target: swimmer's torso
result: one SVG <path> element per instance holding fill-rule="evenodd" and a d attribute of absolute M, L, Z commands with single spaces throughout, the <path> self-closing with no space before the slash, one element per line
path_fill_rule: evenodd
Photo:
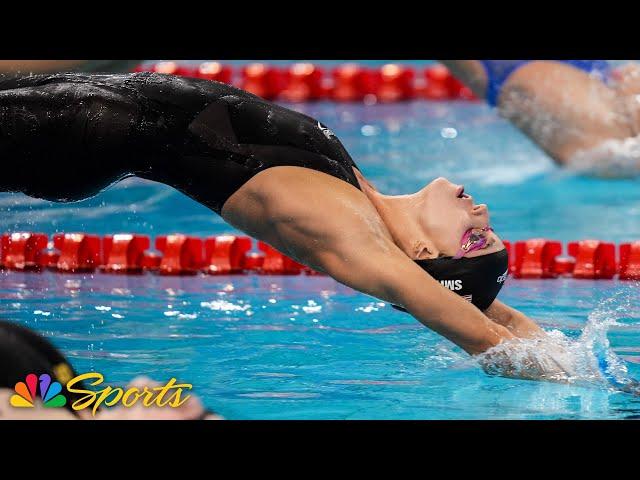
<path fill-rule="evenodd" d="M 272 167 L 285 166 L 302 167 L 333 176 L 358 188 L 358 183 L 352 169 L 355 165 L 343 146 L 331 131 L 312 118 L 264 101 L 253 95 L 225 84 L 203 80 L 144 73 L 115 75 L 90 75 L 72 74 L 42 75 L 0 80 L 0 158 L 5 166 L 0 182 L 1 190 L 22 191 L 29 195 L 53 200 L 72 201 L 89 197 L 122 178 L 133 175 L 169 184 L 219 213 L 228 198 L 257 174 Z"/>

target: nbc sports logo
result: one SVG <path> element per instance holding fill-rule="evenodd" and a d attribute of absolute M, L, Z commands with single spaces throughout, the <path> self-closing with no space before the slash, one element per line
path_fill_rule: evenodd
<path fill-rule="evenodd" d="M 45 408 L 57 408 L 65 406 L 66 402 L 66 398 L 61 394 L 62 388 L 60 383 L 51 380 L 50 374 L 42 374 L 38 377 L 34 374 L 28 374 L 24 382 L 18 382 L 15 386 L 15 394 L 11 396 L 10 403 L 13 407 L 26 408 L 30 408 L 34 407 L 34 402 L 37 396 L 38 389 Z"/>

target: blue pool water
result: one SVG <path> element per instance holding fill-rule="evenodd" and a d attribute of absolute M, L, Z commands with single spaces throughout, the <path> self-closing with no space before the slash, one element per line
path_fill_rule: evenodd
<path fill-rule="evenodd" d="M 141 373 L 163 382 L 172 376 L 191 383 L 209 407 L 232 419 L 509 419 L 640 418 L 640 398 L 595 384 L 567 385 L 489 377 L 461 350 L 390 306 L 340 285 L 327 277 L 181 277 L 37 274 L 6 272 L 0 273 L 0 315 L 40 330 L 67 354 L 78 371 L 98 370 L 113 384 L 122 384 Z M 506 239 L 515 240 L 543 236 L 564 241 L 593 237 L 617 242 L 640 239 L 640 179 L 604 180 L 574 176 L 559 169 L 521 134 L 482 104 L 417 102 L 371 106 L 323 103 L 292 106 L 332 126 L 368 178 L 383 192 L 403 194 L 417 190 L 438 175 L 465 185 L 478 201 L 489 203 L 494 228 Z M 55 204 L 17 194 L 0 194 L 0 231 L 84 231 L 102 234 L 124 231 L 155 235 L 180 232 L 204 236 L 235 231 L 214 214 L 167 186 L 130 178 L 91 199 L 73 204 Z M 606 331 L 613 352 L 626 361 L 631 376 L 640 377 L 640 309 L 637 284 L 631 282 L 558 280 L 510 280 L 499 298 L 539 320 L 543 326 L 577 340 L 587 323 L 592 327 L 616 320 Z M 577 342 L 587 348 L 594 337 L 587 335 Z"/>

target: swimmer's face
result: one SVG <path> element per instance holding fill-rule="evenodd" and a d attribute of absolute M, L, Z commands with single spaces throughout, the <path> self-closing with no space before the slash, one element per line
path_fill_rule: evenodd
<path fill-rule="evenodd" d="M 419 223 L 441 254 L 452 256 L 459 250 L 461 239 L 465 232 L 471 228 L 482 228 L 489 225 L 489 212 L 486 204 L 475 204 L 473 197 L 465 192 L 463 186 L 455 184 L 440 176 L 427 185 L 420 193 L 421 202 Z M 495 234 L 489 232 L 488 237 L 487 248 L 470 253 L 469 257 L 495 252 L 503 248 L 502 243 Z"/>

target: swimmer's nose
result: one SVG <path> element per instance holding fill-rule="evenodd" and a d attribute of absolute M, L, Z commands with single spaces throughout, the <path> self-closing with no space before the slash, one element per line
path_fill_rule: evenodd
<path fill-rule="evenodd" d="M 447 185 L 451 186 L 453 185 L 449 180 L 444 177 L 437 177 L 432 181 L 430 185 L 436 186 L 437 185 Z"/>

